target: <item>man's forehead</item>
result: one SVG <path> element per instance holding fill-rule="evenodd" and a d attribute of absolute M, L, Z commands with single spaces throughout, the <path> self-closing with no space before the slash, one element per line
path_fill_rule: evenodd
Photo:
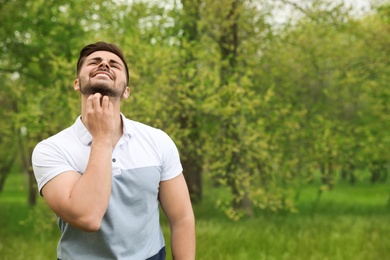
<path fill-rule="evenodd" d="M 103 59 L 112 60 L 113 60 L 121 64 L 123 64 L 122 60 L 115 54 L 111 52 L 107 51 L 95 51 L 86 57 L 87 60 L 99 58 Z"/>

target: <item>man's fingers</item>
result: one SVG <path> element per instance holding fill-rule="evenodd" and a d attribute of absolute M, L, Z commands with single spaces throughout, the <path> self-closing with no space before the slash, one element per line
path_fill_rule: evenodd
<path fill-rule="evenodd" d="M 103 96 L 102 99 L 101 107 L 105 110 L 108 109 L 109 103 L 110 103 L 109 101 L 109 97 L 107 96 Z"/>
<path fill-rule="evenodd" d="M 99 93 L 95 93 L 97 94 L 93 94 L 88 97 L 86 106 L 87 110 L 87 113 L 94 113 L 94 111 L 99 113 L 102 112 L 108 112 L 112 110 L 112 104 L 108 96 L 104 96 Z"/>
<path fill-rule="evenodd" d="M 88 130 L 94 137 L 100 135 L 112 135 L 115 124 L 113 113 L 113 105 L 108 96 L 104 96 L 99 93 L 97 93 L 89 96 L 87 100 L 87 105 L 86 103 L 87 110 L 85 115 L 85 119 L 82 121 L 85 123 Z"/>
<path fill-rule="evenodd" d="M 99 93 L 95 93 L 94 95 L 93 93 L 92 101 L 93 109 L 99 109 L 101 106 L 101 101 L 102 95 Z"/>

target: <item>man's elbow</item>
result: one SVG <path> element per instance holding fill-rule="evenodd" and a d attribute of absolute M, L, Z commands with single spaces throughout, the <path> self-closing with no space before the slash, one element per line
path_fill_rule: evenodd
<path fill-rule="evenodd" d="M 177 218 L 169 223 L 173 226 L 175 226 L 175 225 L 179 227 L 194 228 L 195 226 L 195 217 L 193 213 L 189 213 L 189 214 L 184 215 L 179 218 Z"/>
<path fill-rule="evenodd" d="M 85 232 L 95 232 L 99 230 L 101 226 L 102 220 L 102 218 L 81 218 L 74 221 L 69 221 L 69 224 L 76 228 L 81 230 Z"/>
<path fill-rule="evenodd" d="M 96 232 L 100 229 L 101 225 L 101 223 L 89 223 L 89 225 L 85 225 L 80 228 L 82 231 L 89 232 Z"/>

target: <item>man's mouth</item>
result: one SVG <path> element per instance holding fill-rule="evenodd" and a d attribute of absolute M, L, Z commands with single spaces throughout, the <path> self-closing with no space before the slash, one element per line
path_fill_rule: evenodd
<path fill-rule="evenodd" d="M 100 76 L 104 76 L 109 77 L 112 81 L 113 79 L 113 78 L 111 74 L 107 72 L 101 71 L 97 71 L 99 72 L 95 72 L 92 76 L 93 77 Z"/>

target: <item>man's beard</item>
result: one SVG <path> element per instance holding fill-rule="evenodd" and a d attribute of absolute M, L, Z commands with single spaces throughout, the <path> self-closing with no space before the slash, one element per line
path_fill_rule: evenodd
<path fill-rule="evenodd" d="M 122 97 L 123 94 L 125 90 L 125 85 L 122 90 L 113 89 L 108 86 L 104 83 L 99 83 L 101 82 L 92 85 L 90 82 L 86 83 L 85 85 L 80 83 L 80 90 L 81 94 L 88 96 L 94 94 L 99 93 L 104 96 L 115 97 Z"/>

